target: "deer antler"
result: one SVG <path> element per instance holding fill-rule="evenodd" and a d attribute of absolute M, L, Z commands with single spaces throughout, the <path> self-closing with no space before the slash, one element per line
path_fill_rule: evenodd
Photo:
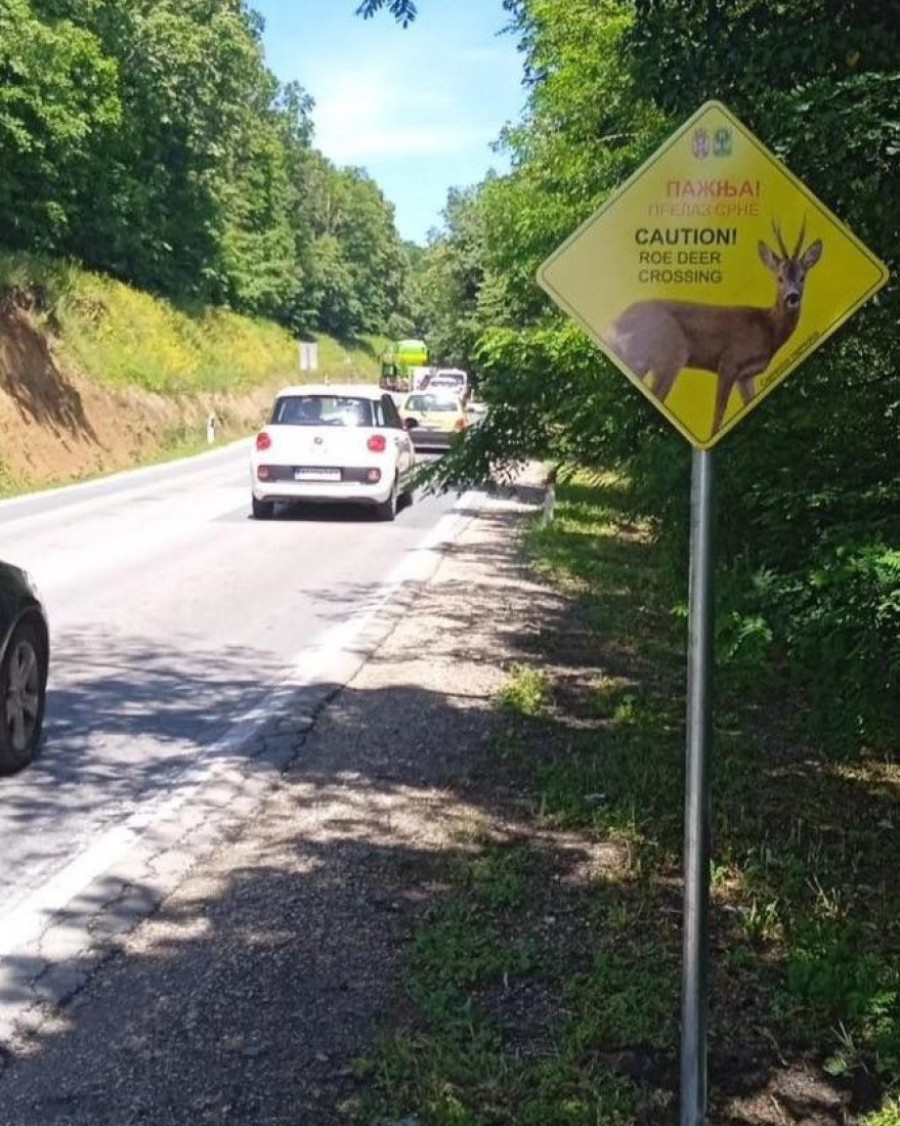
<path fill-rule="evenodd" d="M 804 217 L 797 243 L 792 258 L 797 259 L 798 258 L 805 238 L 806 218 L 804 215 Z"/>
<path fill-rule="evenodd" d="M 781 233 L 780 224 L 773 219 L 772 222 L 773 231 L 777 240 L 781 255 L 785 259 L 790 257 L 789 253 L 786 247 Z"/>

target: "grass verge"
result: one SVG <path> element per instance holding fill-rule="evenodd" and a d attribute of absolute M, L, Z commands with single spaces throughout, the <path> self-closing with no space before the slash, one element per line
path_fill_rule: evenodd
<path fill-rule="evenodd" d="M 278 376 L 302 382 L 296 339 L 281 325 L 218 308 L 185 309 L 102 275 L 88 272 L 71 263 L 37 256 L 0 251 L 0 291 L 13 290 L 31 300 L 57 339 L 59 352 L 65 362 L 101 384 L 115 388 L 136 387 L 162 394 L 246 391 Z M 376 336 L 343 342 L 319 335 L 319 368 L 314 378 L 378 380 L 379 356 L 385 342 Z"/>
<path fill-rule="evenodd" d="M 666 589 L 652 529 L 631 513 L 626 482 L 611 477 L 598 484 L 579 480 L 558 488 L 556 522 L 529 530 L 526 547 L 540 575 L 572 596 L 571 615 L 542 636 L 553 653 L 545 669 L 515 667 L 496 703 L 503 717 L 502 734 L 479 770 L 479 786 L 512 794 L 527 811 L 513 838 L 502 824 L 487 825 L 479 847 L 447 860 L 447 891 L 420 926 L 406 976 L 411 1013 L 364 1065 L 372 1097 L 360 1113 L 364 1121 L 413 1121 L 426 1126 L 656 1126 L 677 1121 L 677 1043 L 680 943 L 684 666 L 683 592 Z M 900 1125 L 900 768 L 887 757 L 836 762 L 801 736 L 802 699 L 782 699 L 776 676 L 759 692 L 723 670 L 718 683 L 713 774 L 715 820 L 711 936 L 714 969 L 710 1029 L 711 1123 L 783 1126 L 790 1123 Z"/>

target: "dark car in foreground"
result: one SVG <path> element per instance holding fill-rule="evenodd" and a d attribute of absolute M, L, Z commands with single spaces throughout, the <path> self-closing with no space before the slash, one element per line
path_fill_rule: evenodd
<path fill-rule="evenodd" d="M 40 740 L 44 714 L 49 656 L 49 637 L 45 612 L 33 584 L 27 574 L 17 567 L 0 561 L 0 775 L 13 773 L 28 764 L 33 757 Z"/>

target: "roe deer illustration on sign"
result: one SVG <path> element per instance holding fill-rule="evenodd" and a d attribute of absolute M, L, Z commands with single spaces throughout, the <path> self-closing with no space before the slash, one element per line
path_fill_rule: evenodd
<path fill-rule="evenodd" d="M 652 392 L 664 402 L 683 368 L 699 369 L 718 376 L 718 383 L 711 436 L 721 428 L 731 391 L 736 387 L 745 405 L 754 397 L 753 379 L 765 371 L 772 359 L 795 331 L 800 314 L 806 274 L 820 259 L 824 245 L 818 238 L 801 254 L 807 226 L 804 219 L 793 253 L 787 250 L 778 223 L 772 222 L 779 254 L 760 239 L 757 249 L 763 264 L 777 279 L 777 293 L 773 307 L 721 306 L 706 303 L 670 300 L 646 300 L 631 305 L 617 318 L 604 340 L 613 352 L 639 378 L 653 377 Z"/>

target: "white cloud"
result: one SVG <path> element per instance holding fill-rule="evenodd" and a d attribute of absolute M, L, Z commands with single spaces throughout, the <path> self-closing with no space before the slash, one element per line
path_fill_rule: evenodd
<path fill-rule="evenodd" d="M 496 130 L 473 125 L 459 125 L 462 115 L 451 90 L 443 88 L 430 75 L 428 88 L 423 87 L 420 70 L 406 72 L 401 68 L 385 68 L 373 66 L 363 70 L 341 71 L 328 75 L 314 92 L 316 103 L 314 115 L 316 145 L 328 156 L 340 164 L 362 163 L 373 158 L 452 155 L 469 149 L 485 147 L 493 138 Z"/>

